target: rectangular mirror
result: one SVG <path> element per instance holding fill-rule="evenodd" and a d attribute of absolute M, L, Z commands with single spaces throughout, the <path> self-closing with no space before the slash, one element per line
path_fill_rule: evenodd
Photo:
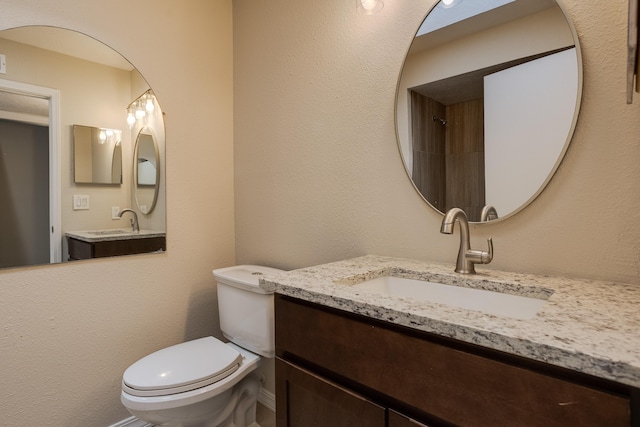
<path fill-rule="evenodd" d="M 97 184 L 115 184 L 120 185 L 122 181 L 122 152 L 121 148 L 122 130 L 77 125 L 73 125 L 74 179 L 74 183 Z"/>

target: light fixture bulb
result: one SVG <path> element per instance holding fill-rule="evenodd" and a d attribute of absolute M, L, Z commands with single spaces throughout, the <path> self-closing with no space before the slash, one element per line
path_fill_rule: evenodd
<path fill-rule="evenodd" d="M 376 13 L 380 11 L 384 6 L 383 0 L 356 0 L 357 10 L 361 13 L 367 15 L 371 15 Z"/>
<path fill-rule="evenodd" d="M 138 106 L 135 111 L 135 115 L 136 119 L 141 119 L 145 117 L 146 113 L 144 109 L 140 106 Z"/>
<path fill-rule="evenodd" d="M 130 111 L 128 111 L 127 118 L 127 122 L 130 128 L 135 124 L 136 120 L 134 114 Z"/>
<path fill-rule="evenodd" d="M 146 111 L 150 113 L 154 111 L 155 106 L 154 103 L 152 96 L 148 96 L 146 101 L 145 106 Z"/>
<path fill-rule="evenodd" d="M 363 7 L 367 10 L 371 10 L 374 9 L 377 3 L 377 1 L 375 0 L 363 0 L 362 3 Z"/>
<path fill-rule="evenodd" d="M 440 4 L 437 6 L 440 6 L 442 8 L 450 8 L 455 6 L 459 4 L 463 0 L 441 0 Z"/>
<path fill-rule="evenodd" d="M 106 140 L 106 134 L 104 130 L 100 130 L 99 136 L 100 144 L 104 144 L 104 143 Z"/>

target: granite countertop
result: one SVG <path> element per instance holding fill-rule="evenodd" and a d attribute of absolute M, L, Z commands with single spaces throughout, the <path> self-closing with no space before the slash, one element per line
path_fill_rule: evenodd
<path fill-rule="evenodd" d="M 370 255 L 357 258 L 275 274 L 266 274 L 259 285 L 266 290 L 377 319 L 540 361 L 640 388 L 640 285 L 540 276 L 479 269 L 477 275 L 462 275 L 453 272 L 454 266 L 411 260 Z M 507 318 L 476 311 L 406 298 L 365 293 L 352 285 L 383 275 L 423 279 L 459 286 L 491 290 L 546 299 L 546 303 L 532 319 Z"/>
<path fill-rule="evenodd" d="M 102 230 L 69 231 L 65 233 L 66 236 L 90 243 L 119 240 L 126 240 L 159 237 L 166 237 L 166 233 L 157 231 L 145 230 L 141 230 L 138 232 L 134 232 L 129 229 L 106 229 Z"/>

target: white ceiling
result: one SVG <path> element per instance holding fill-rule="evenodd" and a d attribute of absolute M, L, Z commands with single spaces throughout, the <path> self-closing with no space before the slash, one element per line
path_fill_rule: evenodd
<path fill-rule="evenodd" d="M 480 1 L 468 0 L 454 0 L 454 3 L 447 8 L 441 0 L 425 19 L 417 33 L 417 37 L 422 35 L 448 26 L 461 21 L 489 11 L 505 5 L 516 0 L 484 0 Z"/>
<path fill-rule="evenodd" d="M 436 5 L 429 14 L 418 32 L 410 50 L 410 54 L 432 48 L 459 38 L 535 13 L 557 6 L 555 0 L 462 0 L 456 6 L 445 8 Z"/>
<path fill-rule="evenodd" d="M 49 112 L 49 103 L 47 99 L 7 92 L 0 90 L 0 111 L 6 111 L 14 113 L 25 114 L 39 116 L 48 116 Z"/>

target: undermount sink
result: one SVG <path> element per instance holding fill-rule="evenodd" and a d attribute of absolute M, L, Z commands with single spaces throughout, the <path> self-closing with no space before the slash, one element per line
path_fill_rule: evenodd
<path fill-rule="evenodd" d="M 533 318 L 546 303 L 548 296 L 539 298 L 505 293 L 481 289 L 445 284 L 429 281 L 392 276 L 383 276 L 364 281 L 353 285 L 353 289 L 365 293 L 387 296 L 393 296 L 446 305 L 485 313 L 497 316 L 526 320 Z"/>

